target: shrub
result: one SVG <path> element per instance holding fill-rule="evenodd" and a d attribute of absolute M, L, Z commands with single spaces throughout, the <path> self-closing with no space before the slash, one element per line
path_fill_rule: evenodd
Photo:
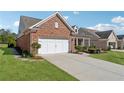
<path fill-rule="evenodd" d="M 76 51 L 78 52 L 82 52 L 82 46 L 75 46 Z"/>
<path fill-rule="evenodd" d="M 88 52 L 91 53 L 95 53 L 96 52 L 96 48 L 88 48 Z"/>
<path fill-rule="evenodd" d="M 95 47 L 97 46 L 94 45 L 90 46 L 90 48 L 97 48 Z"/>
<path fill-rule="evenodd" d="M 76 51 L 79 52 L 87 52 L 88 48 L 87 46 L 81 46 L 79 45 L 75 47 Z"/>
<path fill-rule="evenodd" d="M 22 55 L 22 49 L 19 47 L 15 47 L 16 51 L 21 55 Z"/>
<path fill-rule="evenodd" d="M 11 45 L 9 42 L 8 47 L 9 48 L 14 48 L 15 46 L 15 45 L 11 43 Z"/>
<path fill-rule="evenodd" d="M 74 48 L 78 51 L 76 52 L 82 52 L 95 53 L 100 53 L 101 51 L 101 49 L 97 48 L 95 47 L 97 46 L 89 46 L 91 47 L 83 46 L 77 46 Z"/>
<path fill-rule="evenodd" d="M 87 50 L 89 48 L 87 46 L 83 46 L 83 50 Z"/>
<path fill-rule="evenodd" d="M 36 56 L 36 54 L 37 50 L 42 46 L 37 42 L 33 42 L 35 43 L 31 43 L 33 44 L 31 45 L 33 50 L 32 52 L 32 56 Z"/>
<path fill-rule="evenodd" d="M 96 52 L 97 54 L 101 53 L 101 49 L 97 49 Z"/>
<path fill-rule="evenodd" d="M 8 42 L 8 47 L 16 47 L 16 42 L 14 37 L 12 36 L 8 36 L 7 40 Z"/>
<path fill-rule="evenodd" d="M 23 52 L 22 50 L 22 57 L 28 58 L 26 57 L 31 57 L 31 55 L 28 51 L 24 50 Z"/>
<path fill-rule="evenodd" d="M 121 47 L 118 47 L 118 49 L 121 49 Z"/>
<path fill-rule="evenodd" d="M 110 45 L 107 50 L 110 51 L 111 49 Z"/>
<path fill-rule="evenodd" d="M 101 49 L 97 48 L 88 48 L 88 52 L 91 53 L 95 53 L 99 54 L 101 51 Z"/>

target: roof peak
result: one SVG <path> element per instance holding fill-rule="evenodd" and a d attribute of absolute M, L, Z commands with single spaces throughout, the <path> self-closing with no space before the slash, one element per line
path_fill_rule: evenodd
<path fill-rule="evenodd" d="M 60 13 L 61 12 L 56 12 L 52 14 L 44 19 L 33 25 L 28 28 L 31 29 L 34 27 L 38 27 L 39 26 L 48 20 L 56 16 L 60 18 L 71 31 L 74 31 L 70 24 L 68 24 L 66 20 Z"/>
<path fill-rule="evenodd" d="M 19 17 L 23 18 L 24 17 L 34 19 L 38 20 L 42 20 L 42 19 L 29 16 L 20 15 L 22 16 Z"/>
<path fill-rule="evenodd" d="M 106 31 L 100 31 L 94 32 L 100 37 L 102 38 L 100 39 L 108 39 L 108 38 L 113 31 L 114 30 L 110 30 Z"/>

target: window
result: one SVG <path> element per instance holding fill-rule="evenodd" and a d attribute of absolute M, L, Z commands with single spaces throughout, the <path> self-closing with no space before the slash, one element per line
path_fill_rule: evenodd
<path fill-rule="evenodd" d="M 55 28 L 58 28 L 58 22 L 55 22 Z"/>
<path fill-rule="evenodd" d="M 83 39 L 78 39 L 78 45 L 82 45 Z"/>

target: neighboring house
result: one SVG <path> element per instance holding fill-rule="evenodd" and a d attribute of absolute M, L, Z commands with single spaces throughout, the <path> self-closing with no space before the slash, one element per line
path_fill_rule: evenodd
<path fill-rule="evenodd" d="M 20 17 L 19 34 L 17 40 L 17 47 L 19 47 L 23 50 L 28 50 L 31 54 L 32 52 L 31 44 L 34 42 L 37 42 L 41 44 L 41 48 L 39 49 L 38 50 L 38 54 L 45 54 L 56 53 L 73 52 L 74 50 L 74 44 L 73 37 L 71 35 L 72 32 L 74 32 L 74 29 L 70 26 L 62 15 L 58 12 L 56 12 L 47 18 L 42 20 L 41 19 L 37 19 L 29 17 L 22 16 Z"/>
<path fill-rule="evenodd" d="M 118 48 L 120 49 L 124 49 L 124 35 L 117 35 L 118 39 L 119 39 L 118 42 Z"/>
<path fill-rule="evenodd" d="M 114 32 L 112 30 L 106 31 L 100 31 L 94 30 L 83 28 L 79 28 L 78 33 L 74 35 L 75 37 L 76 39 L 77 37 L 77 41 L 76 45 L 89 46 L 94 46 L 94 45 L 98 48 L 104 49 L 105 50 L 109 48 L 107 47 L 110 47 L 114 49 L 114 48 L 118 48 L 118 39 Z"/>
<path fill-rule="evenodd" d="M 98 48 L 107 49 L 109 47 L 113 49 L 118 48 L 118 39 L 115 33 L 111 30 L 107 31 L 101 31 L 95 32 L 100 38 L 97 46 Z"/>
<path fill-rule="evenodd" d="M 79 28 L 77 32 L 78 33 L 73 34 L 73 35 L 75 38 L 75 45 L 87 46 L 87 47 L 96 45 L 98 40 L 99 40 L 100 37 L 96 34 L 94 32 L 96 31 L 94 30 L 83 28 Z"/>

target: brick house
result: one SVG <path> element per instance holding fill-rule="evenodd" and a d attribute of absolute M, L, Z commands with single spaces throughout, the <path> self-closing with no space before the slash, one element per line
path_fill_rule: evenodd
<path fill-rule="evenodd" d="M 70 26 L 62 15 L 58 12 L 56 12 L 47 18 L 42 20 L 40 19 L 33 18 L 29 17 L 23 16 L 20 17 L 19 32 L 17 39 L 17 47 L 19 47 L 23 50 L 28 50 L 31 54 L 32 52 L 31 44 L 34 42 L 37 42 L 41 44 L 41 48 L 38 50 L 38 54 L 45 54 L 56 53 L 73 52 L 74 50 L 74 46 L 73 36 L 71 36 L 72 31 L 74 34 L 74 29 Z"/>
<path fill-rule="evenodd" d="M 117 48 L 118 46 L 118 39 L 114 32 L 112 31 L 99 31 L 83 28 L 79 28 L 79 29 L 75 26 L 71 26 L 59 12 L 57 12 L 44 19 L 39 19 L 25 16 L 21 16 L 20 18 L 19 31 L 17 39 L 16 38 L 17 43 L 17 47 L 19 47 L 23 50 L 27 50 L 28 52 L 32 53 L 32 50 L 31 45 L 33 42 L 37 42 L 41 44 L 41 48 L 39 49 L 38 50 L 38 54 L 47 54 L 58 53 L 75 52 L 75 46 L 80 45 L 89 47 L 94 45 L 99 48 L 106 49 L 107 49 L 109 45 L 112 48 Z"/>

